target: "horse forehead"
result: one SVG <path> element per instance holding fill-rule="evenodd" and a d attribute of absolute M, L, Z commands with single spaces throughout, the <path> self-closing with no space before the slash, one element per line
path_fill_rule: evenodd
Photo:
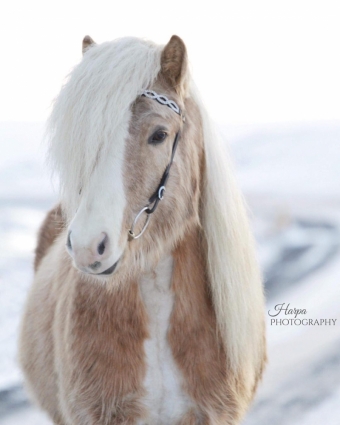
<path fill-rule="evenodd" d="M 143 97 L 140 97 L 135 103 L 132 111 L 133 119 L 141 122 L 142 123 L 150 120 L 151 119 L 160 119 L 169 123 L 178 121 L 177 114 L 173 111 L 166 105 L 161 104 L 156 100 Z M 172 100 L 170 96 L 168 97 Z"/>

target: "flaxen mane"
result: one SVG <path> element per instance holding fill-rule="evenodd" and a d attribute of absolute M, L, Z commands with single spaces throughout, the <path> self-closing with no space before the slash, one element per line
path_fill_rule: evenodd
<path fill-rule="evenodd" d="M 227 348 L 230 365 L 232 369 L 241 371 L 248 380 L 249 390 L 254 385 L 262 371 L 264 342 L 264 336 L 257 330 L 264 327 L 263 311 L 258 306 L 264 304 L 261 276 L 258 265 L 253 237 L 249 227 L 248 219 L 244 200 L 236 182 L 232 166 L 227 154 L 221 147 L 221 142 L 200 100 L 196 88 L 190 93 L 199 105 L 203 121 L 205 154 L 206 163 L 204 179 L 204 189 L 202 199 L 202 224 L 207 242 L 207 250 L 206 255 L 217 320 Z"/>
<path fill-rule="evenodd" d="M 49 161 L 56 174 L 60 177 L 63 206 L 71 216 L 77 207 L 78 196 L 80 189 L 84 190 L 90 178 L 99 156 L 112 155 L 123 155 L 124 141 L 128 133 L 128 127 L 131 116 L 131 105 L 140 93 L 142 88 L 149 87 L 159 74 L 160 66 L 161 47 L 152 43 L 131 37 L 121 39 L 113 43 L 107 42 L 88 50 L 82 61 L 72 72 L 56 100 L 49 122 L 47 133 L 50 139 Z M 112 140 L 116 141 L 113 146 Z"/>

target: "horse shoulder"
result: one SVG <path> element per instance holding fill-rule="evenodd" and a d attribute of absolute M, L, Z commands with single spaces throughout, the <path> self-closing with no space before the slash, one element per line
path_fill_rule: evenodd
<path fill-rule="evenodd" d="M 232 374 L 228 367 L 227 354 L 218 330 L 207 271 L 204 241 L 203 236 L 200 231 L 194 231 L 185 238 L 178 246 L 174 253 L 174 270 L 172 287 L 177 299 L 171 317 L 171 325 L 168 338 L 175 361 L 185 380 L 187 392 L 195 406 L 194 413 L 199 417 L 205 418 L 208 423 L 236 423 L 240 417 L 242 400 L 239 399 Z M 213 412 L 219 412 L 215 420 Z"/>
<path fill-rule="evenodd" d="M 41 263 L 41 261 L 44 257 L 49 249 L 55 241 L 58 235 L 64 230 L 65 224 L 62 214 L 61 207 L 59 203 L 58 205 L 48 212 L 39 230 L 38 235 L 37 245 L 35 251 L 34 270 L 37 271 Z"/>
<path fill-rule="evenodd" d="M 36 273 L 29 292 L 21 323 L 19 341 L 18 359 L 25 374 L 27 388 L 32 399 L 39 404 L 41 408 L 49 413 L 55 424 L 63 424 L 57 395 L 59 391 L 56 375 L 55 362 L 55 333 L 53 332 L 56 307 L 61 287 L 62 280 L 57 281 L 58 271 L 62 250 L 64 250 L 64 240 L 61 234 L 58 244 L 56 232 L 54 235 L 51 222 L 53 215 L 53 210 L 47 215 L 39 234 L 39 241 L 45 244 L 43 251 L 41 246 L 38 255 L 41 255 L 36 268 Z"/>

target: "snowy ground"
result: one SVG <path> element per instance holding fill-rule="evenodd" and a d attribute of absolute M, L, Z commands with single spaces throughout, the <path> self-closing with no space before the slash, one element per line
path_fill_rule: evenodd
<path fill-rule="evenodd" d="M 221 129 L 224 138 L 230 141 L 239 179 L 252 212 L 252 220 L 259 247 L 259 257 L 265 273 L 267 300 L 267 310 L 272 310 L 277 303 L 289 303 L 293 307 L 307 309 L 307 319 L 337 319 L 337 326 L 272 326 L 267 315 L 269 363 L 254 404 L 243 425 L 340 425 L 340 419 L 340 229 L 340 195 L 339 190 L 340 122 L 289 126 L 273 126 Z M 38 124 L 18 124 L 0 123 L 0 140 L 2 148 L 0 160 L 0 230 L 1 241 L 0 270 L 0 425 L 46 425 L 50 423 L 43 414 L 29 406 L 21 385 L 22 379 L 15 361 L 15 349 L 20 313 L 32 276 L 32 262 L 36 231 L 47 209 L 53 205 L 55 197 L 49 183 L 49 178 L 42 166 L 43 149 L 40 145 L 42 126 Z"/>

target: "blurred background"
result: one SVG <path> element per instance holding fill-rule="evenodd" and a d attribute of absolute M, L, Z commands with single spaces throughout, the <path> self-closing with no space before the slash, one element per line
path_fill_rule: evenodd
<path fill-rule="evenodd" d="M 252 407 L 243 425 L 340 425 L 340 419 L 340 92 L 340 66 L 339 55 L 340 27 L 340 1 L 213 1 L 197 3 L 174 0 L 166 3 L 151 0 L 118 2 L 98 0 L 94 3 L 61 0 L 57 2 L 13 0 L 2 6 L 0 21 L 1 48 L 0 89 L 0 359 L 0 425 L 49 425 L 47 417 L 30 405 L 22 386 L 22 377 L 16 362 L 16 348 L 19 320 L 25 298 L 33 277 L 32 266 L 37 230 L 47 210 L 55 204 L 57 196 L 44 163 L 45 148 L 43 142 L 44 125 L 53 99 L 58 93 L 66 75 L 81 58 L 81 40 L 88 33 L 97 43 L 129 35 L 148 38 L 164 45 L 174 33 L 186 42 L 194 78 L 226 145 L 232 152 L 239 181 L 247 199 L 265 280 L 268 312 L 280 303 L 307 310 L 307 319 L 337 319 L 336 326 L 272 326 L 267 314 L 269 363 Z"/>

